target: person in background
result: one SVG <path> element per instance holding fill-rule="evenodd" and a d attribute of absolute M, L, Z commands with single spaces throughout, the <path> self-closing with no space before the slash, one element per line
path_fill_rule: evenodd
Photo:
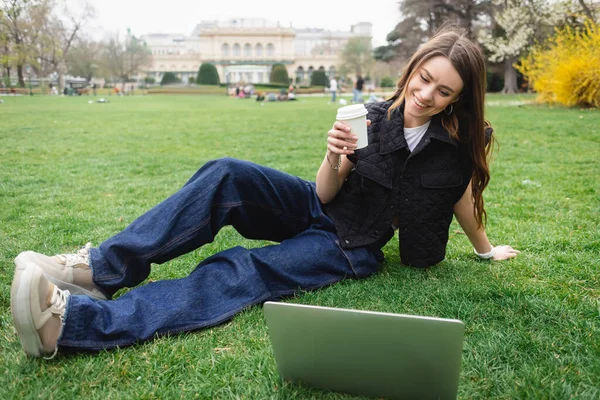
<path fill-rule="evenodd" d="M 296 100 L 295 89 L 293 85 L 290 85 L 288 89 L 287 98 L 287 100 L 292 101 Z"/>
<path fill-rule="evenodd" d="M 329 87 L 331 95 L 331 102 L 334 103 L 336 102 L 336 96 L 338 88 L 337 78 L 334 76 L 330 79 L 329 86 L 331 87 Z"/>
<path fill-rule="evenodd" d="M 363 103 L 362 92 L 364 84 L 364 81 L 361 75 L 359 74 L 356 79 L 355 85 L 353 93 L 353 102 L 356 103 Z"/>

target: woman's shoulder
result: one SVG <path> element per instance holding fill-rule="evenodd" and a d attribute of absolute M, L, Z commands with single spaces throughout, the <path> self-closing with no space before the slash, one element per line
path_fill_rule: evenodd
<path fill-rule="evenodd" d="M 391 101 L 382 101 L 380 102 L 376 102 L 366 103 L 364 107 L 368 110 L 367 118 L 374 122 L 379 121 L 382 117 L 386 115 L 388 110 L 391 105 Z"/>
<path fill-rule="evenodd" d="M 391 101 L 379 101 L 375 102 L 366 103 L 365 107 L 369 112 L 370 113 L 374 113 L 383 114 L 387 112 L 392 103 Z"/>

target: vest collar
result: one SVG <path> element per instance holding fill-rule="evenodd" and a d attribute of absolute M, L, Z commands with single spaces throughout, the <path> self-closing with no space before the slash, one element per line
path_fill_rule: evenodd
<path fill-rule="evenodd" d="M 404 104 L 392 111 L 390 120 L 387 116 L 387 111 L 393 102 L 389 101 L 384 104 L 385 111 L 381 125 L 380 136 L 380 149 L 379 153 L 383 155 L 391 153 L 402 148 L 408 147 L 404 134 L 403 127 L 403 118 Z M 457 148 L 459 145 L 458 141 L 452 138 L 447 131 L 441 124 L 441 115 L 438 114 L 433 117 L 430 125 L 419 145 L 418 148 L 422 148 L 421 144 L 430 142 L 428 139 L 436 139 L 451 144 Z"/>

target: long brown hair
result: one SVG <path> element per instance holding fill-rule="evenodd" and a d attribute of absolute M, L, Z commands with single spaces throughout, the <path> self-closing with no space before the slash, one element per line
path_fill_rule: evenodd
<path fill-rule="evenodd" d="M 453 111 L 448 116 L 445 112 L 441 113 L 442 124 L 452 137 L 460 142 L 466 149 L 466 154 L 472 162 L 473 168 L 471 183 L 475 209 L 475 216 L 479 226 L 483 225 L 487 219 L 482 192 L 490 181 L 489 164 L 489 159 L 494 140 L 492 135 L 486 141 L 485 128 L 491 128 L 489 124 L 484 118 L 484 106 L 486 87 L 486 73 L 484 57 L 479 47 L 466 37 L 466 33 L 456 26 L 452 25 L 446 25 L 436 32 L 426 43 L 422 44 L 404 68 L 397 84 L 397 90 L 391 98 L 393 102 L 388 111 L 389 119 L 393 110 L 404 104 L 407 84 L 425 61 L 437 56 L 444 56 L 451 62 L 463 81 L 463 88 L 457 100 L 453 105 Z"/>

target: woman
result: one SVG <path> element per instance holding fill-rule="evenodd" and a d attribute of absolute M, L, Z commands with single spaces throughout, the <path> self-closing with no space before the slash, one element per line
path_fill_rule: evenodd
<path fill-rule="evenodd" d="M 381 249 L 398 228 L 402 263 L 422 268 L 433 265 L 444 259 L 450 221 L 454 213 L 480 258 L 500 260 L 515 257 L 518 252 L 509 246 L 492 247 L 483 228 L 485 217 L 482 194 L 489 180 L 487 156 L 492 135 L 484 120 L 485 65 L 481 51 L 463 35 L 449 28 L 436 34 L 418 50 L 405 68 L 394 96 L 388 101 L 368 105 L 369 146 L 355 151 L 357 139 L 342 122 L 335 122 L 328 134 L 327 152 L 314 184 L 256 164 L 230 159 L 215 160 L 204 165 L 180 190 L 95 249 L 89 244 L 76 254 L 49 257 L 33 252 L 22 252 L 15 260 L 16 268 L 11 293 L 12 316 L 25 352 L 33 356 L 55 353 L 59 347 L 95 350 L 128 345 L 161 334 L 180 332 L 219 324 L 248 306 L 306 290 L 320 288 L 348 277 L 360 279 L 377 272 L 384 258 Z M 186 278 L 149 283 L 130 291 L 115 300 L 106 301 L 120 288 L 137 286 L 148 276 L 151 263 L 163 263 L 212 241 L 221 227 L 231 225 L 247 238 L 272 240 L 280 244 L 255 249 L 231 248 L 206 259 Z"/>

